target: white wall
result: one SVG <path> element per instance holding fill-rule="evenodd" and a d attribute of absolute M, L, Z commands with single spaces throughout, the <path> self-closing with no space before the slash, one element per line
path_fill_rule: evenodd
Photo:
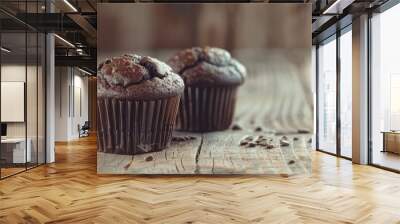
<path fill-rule="evenodd" d="M 88 120 L 88 78 L 84 76 L 79 70 L 71 67 L 56 67 L 56 80 L 55 87 L 56 85 L 55 98 L 55 141 L 67 141 L 77 139 L 79 135 L 78 130 L 78 125 L 83 125 L 84 122 Z"/>

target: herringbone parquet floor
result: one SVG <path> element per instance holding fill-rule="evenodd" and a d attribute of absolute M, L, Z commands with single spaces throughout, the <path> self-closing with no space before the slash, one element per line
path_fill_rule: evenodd
<path fill-rule="evenodd" d="M 296 176 L 292 177 L 270 176 L 104 176 L 96 175 L 96 145 L 94 137 L 79 141 L 57 145 L 57 162 L 51 165 L 43 166 L 19 175 L 0 181 L 0 223 L 155 223 L 374 223 L 400 223 L 400 175 L 381 170 L 373 167 L 353 165 L 348 161 L 320 153 L 313 153 L 313 172 L 311 176 Z"/>

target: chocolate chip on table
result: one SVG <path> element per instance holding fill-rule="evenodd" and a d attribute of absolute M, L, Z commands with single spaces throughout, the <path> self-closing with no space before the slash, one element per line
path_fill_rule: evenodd
<path fill-rule="evenodd" d="M 309 130 L 301 129 L 300 130 L 299 128 L 298 133 L 303 134 L 308 134 L 311 132 Z"/>
<path fill-rule="evenodd" d="M 257 143 L 261 143 L 259 142 L 266 140 L 266 138 L 264 136 L 260 135 L 256 137 L 254 141 Z"/>
<path fill-rule="evenodd" d="M 172 141 L 177 142 L 181 142 L 191 140 L 193 140 L 197 138 L 193 136 L 173 136 L 172 139 Z"/>
<path fill-rule="evenodd" d="M 249 147 L 255 147 L 256 145 L 256 143 L 252 142 L 250 142 L 246 145 Z"/>
<path fill-rule="evenodd" d="M 287 163 L 290 165 L 294 164 L 296 162 L 293 160 L 291 160 Z"/>
<path fill-rule="evenodd" d="M 293 140 L 294 141 L 298 141 L 300 139 L 298 137 L 294 137 Z"/>
<path fill-rule="evenodd" d="M 173 136 L 172 139 L 172 141 L 179 142 L 184 141 L 184 138 L 180 136 Z"/>
<path fill-rule="evenodd" d="M 184 136 L 184 138 L 187 142 L 187 140 L 191 140 L 191 136 Z"/>
<path fill-rule="evenodd" d="M 311 138 L 306 142 L 311 143 L 312 143 L 312 139 Z"/>
<path fill-rule="evenodd" d="M 282 136 L 281 139 L 284 140 L 288 140 L 288 137 L 286 136 Z"/>
<path fill-rule="evenodd" d="M 248 144 L 249 142 L 246 140 L 241 140 L 239 144 L 241 145 L 239 146 L 243 146 Z"/>
<path fill-rule="evenodd" d="M 283 147 L 289 146 L 290 145 L 288 141 L 284 140 L 280 140 L 280 145 Z"/>
<path fill-rule="evenodd" d="M 153 157 L 151 156 L 149 156 L 144 159 L 146 160 L 144 161 L 149 162 L 153 160 Z"/>
<path fill-rule="evenodd" d="M 232 130 L 242 130 L 242 127 L 237 124 L 235 124 L 232 126 Z"/>
<path fill-rule="evenodd" d="M 258 126 L 253 130 L 256 132 L 261 132 L 263 130 L 262 127 Z"/>
<path fill-rule="evenodd" d="M 274 147 L 275 146 L 271 144 L 267 144 L 266 147 L 266 149 L 273 149 Z"/>
<path fill-rule="evenodd" d="M 242 140 L 252 141 L 253 140 L 253 136 L 247 135 L 243 137 Z"/>

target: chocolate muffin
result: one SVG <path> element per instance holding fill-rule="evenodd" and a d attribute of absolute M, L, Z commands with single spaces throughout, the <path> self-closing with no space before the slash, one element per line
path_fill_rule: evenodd
<path fill-rule="evenodd" d="M 185 91 L 181 98 L 177 121 L 177 129 L 181 130 L 197 132 L 204 132 L 228 129 L 233 120 L 237 91 L 239 85 L 243 84 L 246 74 L 246 70 L 244 66 L 232 57 L 228 51 L 220 48 L 208 47 L 203 48 L 197 47 L 188 49 L 182 50 L 168 60 L 168 63 L 173 69 L 177 73 L 183 78 L 185 85 Z"/>
<path fill-rule="evenodd" d="M 170 142 L 177 114 L 180 97 L 184 89 L 184 84 L 179 75 L 175 74 L 168 65 L 154 58 L 128 54 L 122 56 L 109 59 L 99 64 L 97 80 L 98 110 L 98 151 L 109 153 L 132 155 L 162 150 L 167 147 Z"/>

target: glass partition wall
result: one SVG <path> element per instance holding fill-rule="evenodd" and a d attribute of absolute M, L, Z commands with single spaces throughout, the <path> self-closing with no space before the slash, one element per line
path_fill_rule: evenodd
<path fill-rule="evenodd" d="M 351 25 L 350 25 L 318 44 L 316 53 L 317 55 L 317 144 L 316 146 L 317 150 L 349 159 L 352 157 L 352 148 L 351 144 L 352 140 L 352 77 L 352 38 Z"/>
<path fill-rule="evenodd" d="M 0 78 L 1 101 L 0 109 L 1 133 L 0 156 L 0 178 L 2 179 L 15 174 L 45 163 L 45 68 L 45 35 L 24 23 L 16 22 L 11 30 L 2 23 L 0 23 L 0 44 L 1 50 L 0 65 L 1 69 Z M 32 12 L 39 9 L 30 5 L 29 9 L 22 0 L 17 6 L 26 9 L 26 12 Z M 12 22 L 14 18 L 0 12 L 1 19 L 7 18 Z"/>
<path fill-rule="evenodd" d="M 343 30 L 340 39 L 339 60 L 340 74 L 340 105 L 339 109 L 340 113 L 340 155 L 348 158 L 352 158 L 352 37 L 351 26 L 349 26 Z"/>
<path fill-rule="evenodd" d="M 337 146 L 336 127 L 336 89 L 337 74 L 336 57 L 336 36 L 332 36 L 332 37 L 321 43 L 318 48 L 318 112 L 318 149 L 326 152 L 335 154 Z"/>
<path fill-rule="evenodd" d="M 398 27 L 400 23 L 400 3 L 388 9 L 374 14 L 371 19 L 371 66 L 370 89 L 370 134 L 371 146 L 369 155 L 370 162 L 374 165 L 393 170 L 400 171 L 400 61 L 399 57 L 400 47 L 400 33 Z"/>

